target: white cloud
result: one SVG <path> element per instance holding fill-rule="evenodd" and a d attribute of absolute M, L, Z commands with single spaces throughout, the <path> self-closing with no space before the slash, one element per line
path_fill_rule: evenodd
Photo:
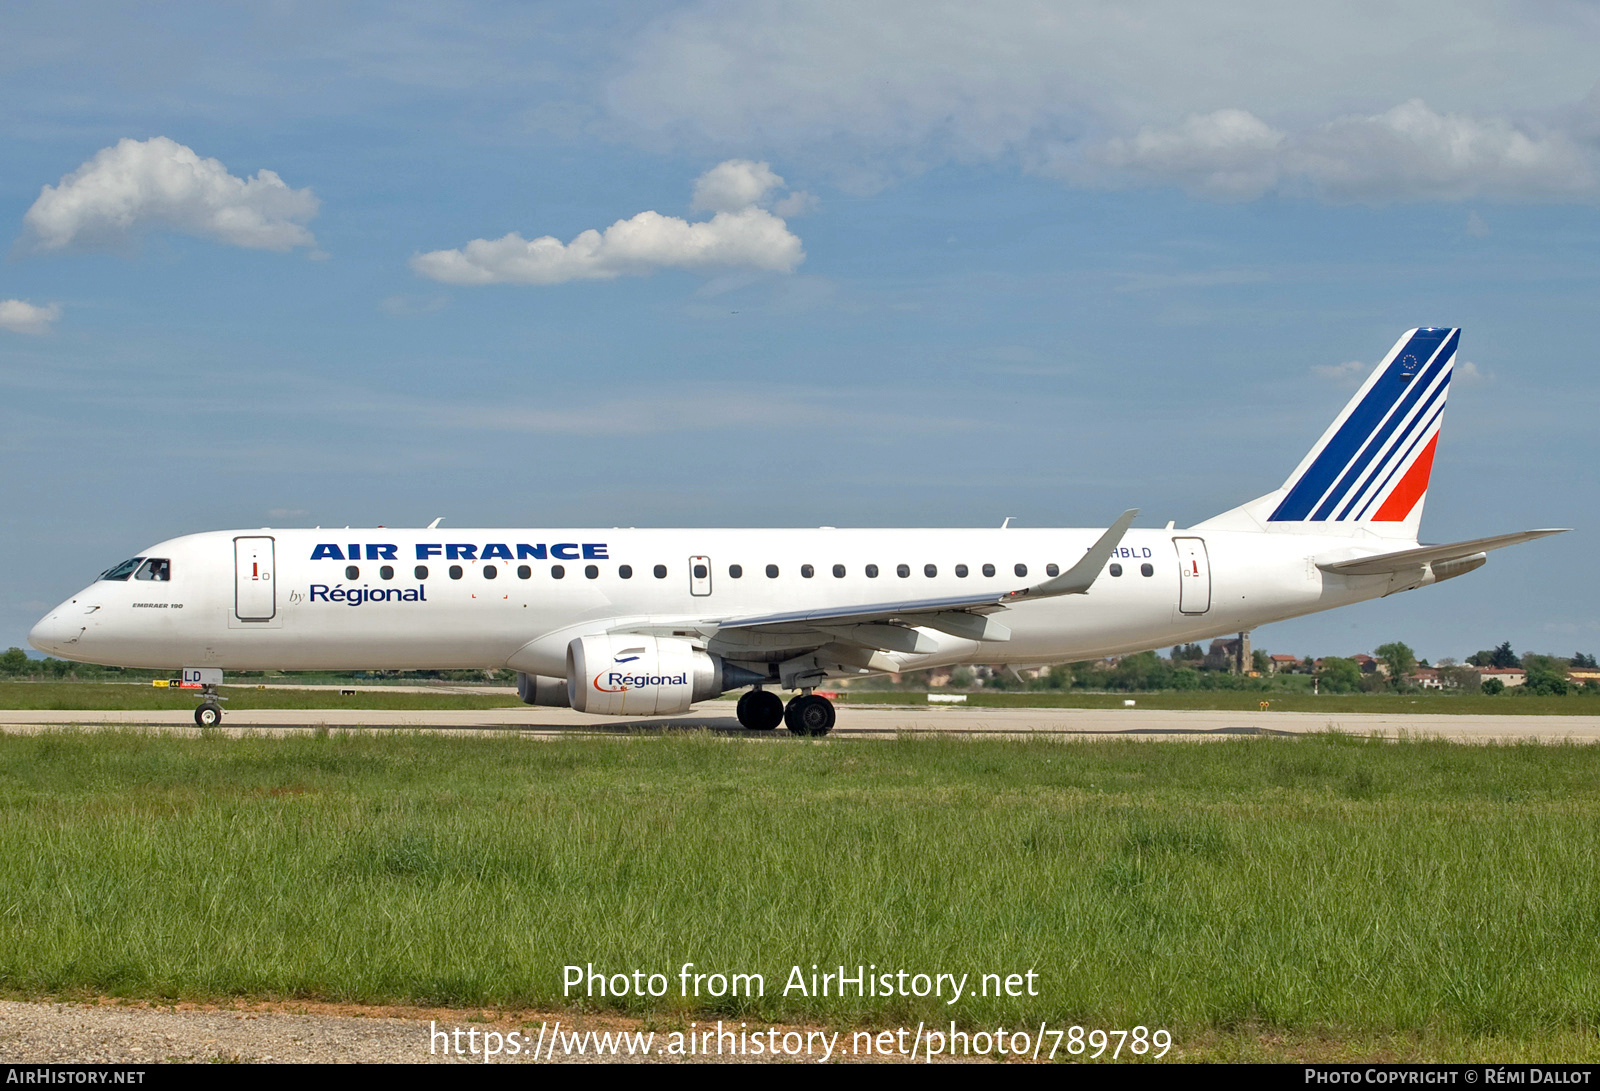
<path fill-rule="evenodd" d="M 705 172 L 695 182 L 691 204 L 695 210 L 712 212 L 735 211 L 760 204 L 770 191 L 783 185 L 783 179 L 772 171 L 767 163 L 740 159 L 732 159 L 723 162 Z"/>
<path fill-rule="evenodd" d="M 33 305 L 21 299 L 0 300 L 0 328 L 23 334 L 42 335 L 50 331 L 51 324 L 59 318 L 61 311 L 60 305 L 54 303 L 43 306 Z"/>
<path fill-rule="evenodd" d="M 1189 117 L 1175 127 L 1144 126 L 1134 138 L 1114 138 L 1089 149 L 1082 162 L 1061 155 L 1050 166 L 1054 173 L 1071 178 L 1092 178 L 1096 166 L 1111 174 L 1093 179 L 1104 185 L 1124 182 L 1179 186 L 1219 199 L 1252 199 L 1274 189 L 1311 193 L 1328 201 L 1376 203 L 1409 200 L 1450 200 L 1478 196 L 1509 200 L 1591 198 L 1600 193 L 1590 154 L 1563 133 L 1516 126 L 1502 118 L 1438 113 L 1419 99 L 1375 115 L 1343 117 L 1305 132 L 1290 134 L 1278 131 L 1246 111 L 1228 109 Z"/>
<path fill-rule="evenodd" d="M 625 275 L 646 275 L 665 267 L 712 273 L 738 269 L 790 273 L 805 259 L 801 240 L 788 230 L 784 219 L 758 204 L 784 183 L 766 164 L 734 159 L 712 168 L 697 180 L 694 192 L 695 207 L 716 211 L 710 220 L 694 223 L 650 210 L 614 223 L 603 231 L 588 229 L 566 244 L 550 235 L 528 240 L 514 232 L 495 240 L 474 239 L 461 248 L 417 254 L 409 261 L 414 272 L 441 282 L 463 284 L 523 283 L 547 285 L 582 279 L 610 279 Z"/>
<path fill-rule="evenodd" d="M 1230 199 L 1252 199 L 1276 184 L 1279 172 L 1277 158 L 1288 137 L 1244 110 L 1225 109 L 1206 115 L 1192 115 L 1174 128 L 1143 127 L 1133 138 L 1112 138 L 1091 154 L 1107 166 L 1187 185 L 1211 196 Z"/>
<path fill-rule="evenodd" d="M 1277 190 L 1337 201 L 1440 200 L 1475 194 L 1506 200 L 1589 199 L 1598 194 L 1593 145 L 1600 145 L 1600 90 L 1593 91 L 1600 13 L 1576 0 L 1507 5 L 1500 0 L 1427 0 L 1388 7 L 1352 0 L 1294 7 L 1260 0 L 1205 6 L 1166 0 L 1123 6 L 1092 0 L 994 0 L 979 6 L 951 0 L 692 0 L 650 23 L 625 42 L 603 99 L 617 127 L 646 142 L 801 157 L 848 188 L 871 188 L 944 162 L 1011 160 L 1079 185 L 1175 184 L 1210 198 L 1238 200 Z"/>
<path fill-rule="evenodd" d="M 47 252 L 75 245 L 119 245 L 146 229 L 163 228 L 248 248 L 286 251 L 299 246 L 315 247 L 315 240 L 304 224 L 316 216 L 320 203 L 309 189 L 290 189 L 274 171 L 262 170 L 248 180 L 231 175 L 217 159 L 201 159 L 193 150 L 164 136 L 142 141 L 126 139 L 101 151 L 54 186 L 45 185 L 23 221 L 36 249 Z"/>
<path fill-rule="evenodd" d="M 1284 157 L 1287 172 L 1305 177 L 1323 196 L 1340 201 L 1384 201 L 1400 199 L 1458 199 L 1476 195 L 1505 199 L 1541 199 L 1593 195 L 1597 180 L 1588 153 L 1563 133 L 1518 126 L 1503 118 L 1439 113 L 1417 98 L 1377 115 L 1342 117 L 1302 136 Z"/>

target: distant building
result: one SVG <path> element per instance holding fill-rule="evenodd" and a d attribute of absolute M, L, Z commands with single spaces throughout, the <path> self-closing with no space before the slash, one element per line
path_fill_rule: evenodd
<path fill-rule="evenodd" d="M 1421 688 L 1428 689 L 1437 689 L 1452 688 L 1456 686 L 1455 680 L 1446 680 L 1437 668 L 1424 667 L 1416 669 L 1412 674 L 1406 676 L 1406 681 Z"/>
<path fill-rule="evenodd" d="M 1476 670 L 1480 683 L 1495 679 L 1503 683 L 1507 688 L 1524 685 L 1526 681 L 1526 671 L 1522 668 L 1508 668 L 1480 667 Z"/>
<path fill-rule="evenodd" d="M 1245 674 L 1252 670 L 1253 660 L 1248 633 L 1241 633 L 1237 638 L 1212 640 L 1203 664 L 1207 669 L 1228 671 L 1237 674 Z"/>
<path fill-rule="evenodd" d="M 1362 674 L 1379 674 L 1387 677 L 1389 673 L 1387 665 L 1371 656 L 1364 653 L 1359 653 L 1348 658 L 1357 664 Z"/>
<path fill-rule="evenodd" d="M 1274 674 L 1281 673 L 1298 673 L 1301 669 L 1302 660 L 1292 655 L 1280 654 L 1273 654 L 1268 657 L 1268 667 L 1270 672 Z"/>

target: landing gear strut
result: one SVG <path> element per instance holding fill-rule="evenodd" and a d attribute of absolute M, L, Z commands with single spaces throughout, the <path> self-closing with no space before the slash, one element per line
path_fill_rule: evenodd
<path fill-rule="evenodd" d="M 200 688 L 202 701 L 194 714 L 195 723 L 202 728 L 210 728 L 220 723 L 223 717 L 222 702 L 228 699 L 218 694 L 217 689 L 223 680 L 223 670 L 215 668 L 200 668 L 184 667 L 182 671 L 183 688 Z"/>
<path fill-rule="evenodd" d="M 194 718 L 197 725 L 203 728 L 213 727 L 220 723 L 223 717 L 223 710 L 219 702 L 228 699 L 217 694 L 215 685 L 206 685 L 202 687 L 203 702 L 195 711 Z"/>
<path fill-rule="evenodd" d="M 807 692 L 790 700 L 784 711 L 784 720 L 790 732 L 796 735 L 818 737 L 826 735 L 833 728 L 836 716 L 834 706 L 825 698 Z"/>
<path fill-rule="evenodd" d="M 761 689 L 755 689 L 739 697 L 736 709 L 737 718 L 743 727 L 753 730 L 773 730 L 784 718 L 784 704 L 777 694 Z"/>

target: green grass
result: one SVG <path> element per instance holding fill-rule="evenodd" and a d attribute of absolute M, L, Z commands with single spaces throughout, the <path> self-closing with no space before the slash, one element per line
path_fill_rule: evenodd
<path fill-rule="evenodd" d="M 764 999 L 583 1000 L 641 1013 L 892 1025 L 908 1020 L 1167 1028 L 1206 1057 L 1347 1055 L 1352 1042 L 1410 1057 L 1594 1056 L 1600 999 L 1600 752 L 1586 746 L 1386 743 L 1336 736 L 1181 743 L 902 739 L 880 743 L 721 738 L 702 733 L 539 742 L 373 733 L 199 738 L 71 731 L 0 737 L 0 989 L 15 994 L 217 999 L 241 996 L 534 1008 L 577 1004 L 561 992 L 562 965 L 668 974 L 676 994 L 678 967 L 765 974 Z M 967 973 L 1038 973 L 1039 996 L 961 1001 L 781 996 L 791 965 Z"/>

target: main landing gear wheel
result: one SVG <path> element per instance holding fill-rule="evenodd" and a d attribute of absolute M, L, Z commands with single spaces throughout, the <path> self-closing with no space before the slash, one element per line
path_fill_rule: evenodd
<path fill-rule="evenodd" d="M 737 718 L 743 727 L 754 730 L 772 730 L 784 719 L 785 711 L 782 700 L 777 694 L 763 690 L 754 690 L 744 694 L 739 698 L 736 709 Z"/>
<path fill-rule="evenodd" d="M 208 701 L 197 708 L 194 714 L 195 723 L 203 728 L 213 727 L 222 721 L 222 708 L 218 704 Z"/>
<path fill-rule="evenodd" d="M 811 694 L 794 697 L 788 704 L 783 715 L 789 731 L 797 735 L 818 737 L 826 735 L 833 727 L 835 722 L 835 711 L 833 705 L 825 698 Z"/>

